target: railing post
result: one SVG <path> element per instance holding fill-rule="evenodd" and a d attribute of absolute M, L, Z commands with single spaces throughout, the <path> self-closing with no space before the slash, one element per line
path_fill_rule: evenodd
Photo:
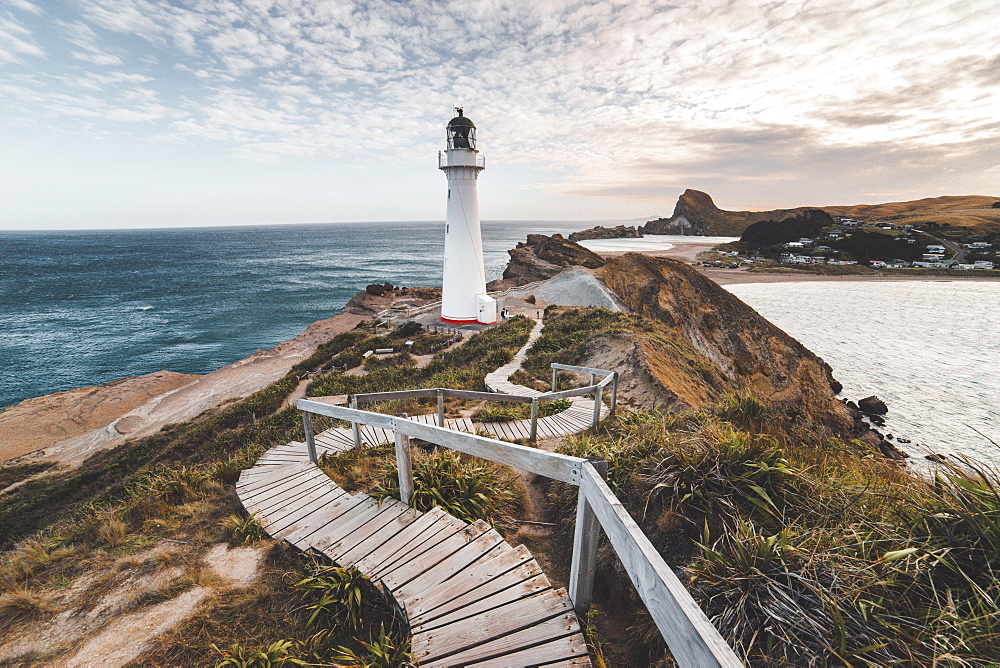
<path fill-rule="evenodd" d="M 557 379 L 558 371 L 556 368 L 552 368 L 552 384 L 551 391 L 554 392 L 557 390 Z"/>
<path fill-rule="evenodd" d="M 361 447 L 360 428 L 358 422 L 352 422 L 352 430 L 355 449 L 360 451 Z M 358 409 L 358 402 L 355 395 L 351 395 L 349 402 L 351 408 Z"/>
<path fill-rule="evenodd" d="M 612 388 L 610 415 L 614 415 L 616 411 L 617 397 L 618 377 L 618 373 L 617 371 L 613 373 Z"/>
<path fill-rule="evenodd" d="M 413 494 L 414 485 L 413 481 L 412 464 L 410 444 L 410 438 L 394 429 L 395 452 L 397 463 L 397 470 L 399 485 L 400 501 L 406 504 L 409 504 Z"/>
<path fill-rule="evenodd" d="M 531 402 L 531 412 L 530 435 L 530 441 L 534 443 L 537 439 L 537 424 L 539 408 L 539 405 L 537 397 L 532 397 Z"/>
<path fill-rule="evenodd" d="M 569 588 L 569 594 L 578 615 L 584 615 L 589 608 L 592 600 L 594 579 L 596 568 L 597 551 L 600 535 L 600 526 L 597 518 L 587 500 L 582 485 L 579 490 Z M 602 460 L 592 460 L 590 463 L 604 479 L 607 475 L 608 463 Z"/>
<path fill-rule="evenodd" d="M 305 436 L 309 458 L 314 463 L 318 463 L 318 459 L 314 436 L 314 432 L 310 414 L 306 411 L 301 411 L 304 427 Z"/>
<path fill-rule="evenodd" d="M 594 373 L 589 373 L 589 385 L 592 386 L 596 383 L 595 382 L 596 378 Z"/>
<path fill-rule="evenodd" d="M 593 426 L 594 430 L 598 427 L 600 419 L 600 415 L 602 404 L 602 400 L 603 388 L 598 387 L 595 393 L 594 400 Z"/>
<path fill-rule="evenodd" d="M 439 389 L 436 391 L 437 397 L 437 424 L 440 428 L 445 426 L 445 414 L 444 395 L 443 390 Z"/>

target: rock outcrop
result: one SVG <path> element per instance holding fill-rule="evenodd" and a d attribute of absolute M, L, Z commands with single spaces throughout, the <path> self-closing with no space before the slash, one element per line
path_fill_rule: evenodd
<path fill-rule="evenodd" d="M 502 280 L 492 281 L 487 286 L 491 291 L 551 278 L 568 266 L 580 266 L 595 269 L 603 266 L 605 261 L 600 256 L 557 233 L 550 236 L 535 234 L 528 234 L 526 242 L 519 242 L 516 248 L 509 250 L 510 260 L 502 276 Z"/>
<path fill-rule="evenodd" d="M 821 359 L 737 298 L 684 263 L 673 260 L 630 253 L 609 260 L 600 273 L 605 282 L 632 311 L 663 324 L 711 363 L 704 371 L 706 380 L 720 376 L 729 380 L 734 388 L 746 388 L 764 400 L 797 408 L 838 434 L 857 433 L 858 427 L 847 408 L 836 399 L 831 368 Z M 665 387 L 670 388 L 670 379 L 662 381 Z"/>
<path fill-rule="evenodd" d="M 608 228 L 601 226 L 597 226 L 577 232 L 571 233 L 568 237 L 570 241 L 577 241 L 595 239 L 630 238 L 642 238 L 642 233 L 634 226 L 619 225 L 612 228 Z"/>
<path fill-rule="evenodd" d="M 752 223 L 771 220 L 780 220 L 799 215 L 808 210 L 816 210 L 805 207 L 756 212 L 746 211 L 728 211 L 719 209 L 709 195 L 701 191 L 687 189 L 679 198 L 671 217 L 654 220 L 639 228 L 640 233 L 647 234 L 718 235 L 723 236 L 740 236 Z"/>

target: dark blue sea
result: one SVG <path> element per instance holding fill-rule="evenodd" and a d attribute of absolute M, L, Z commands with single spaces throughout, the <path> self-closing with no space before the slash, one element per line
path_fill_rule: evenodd
<path fill-rule="evenodd" d="M 162 370 L 203 374 L 298 335 L 309 323 L 335 315 L 351 296 L 371 283 L 387 281 L 400 286 L 441 285 L 443 222 L 411 222 L 45 232 L 0 232 L 0 408 L 44 394 Z M 531 233 L 569 232 L 592 226 L 593 222 L 533 221 L 483 222 L 483 240 L 488 279 L 499 277 L 508 259 L 506 251 Z"/>

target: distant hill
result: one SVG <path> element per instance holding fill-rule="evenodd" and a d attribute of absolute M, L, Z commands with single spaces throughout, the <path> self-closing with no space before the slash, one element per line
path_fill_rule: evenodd
<path fill-rule="evenodd" d="M 709 194 L 689 188 L 680 196 L 670 217 L 650 221 L 638 229 L 642 234 L 674 234 L 740 236 L 751 224 L 763 221 L 778 221 L 807 215 L 812 217 L 817 209 L 833 216 L 849 216 L 869 222 L 886 221 L 923 227 L 939 227 L 966 228 L 969 233 L 982 234 L 1000 231 L 1000 208 L 993 208 L 1000 198 L 996 196 L 948 196 L 903 202 L 869 205 L 805 207 L 764 211 L 728 211 L 717 208 Z"/>
<path fill-rule="evenodd" d="M 1000 207 L 994 208 L 1000 197 L 969 195 L 967 196 L 946 196 L 909 201 L 870 205 L 836 206 L 825 206 L 820 208 L 834 216 L 846 216 L 863 219 L 869 222 L 884 221 L 900 224 L 911 224 L 921 227 L 933 222 L 939 226 L 964 227 L 972 233 L 987 234 L 993 232 L 1000 232 Z"/>

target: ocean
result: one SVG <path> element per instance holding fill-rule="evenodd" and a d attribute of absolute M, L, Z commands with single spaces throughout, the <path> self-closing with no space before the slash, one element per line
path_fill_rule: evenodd
<path fill-rule="evenodd" d="M 886 425 L 879 430 L 912 441 L 899 446 L 916 458 L 931 453 L 960 453 L 984 461 L 1000 462 L 1000 430 L 1000 281 L 937 280 L 932 281 L 824 282 L 772 283 L 730 285 L 726 288 L 825 360 L 844 387 L 842 395 L 853 400 L 877 394 L 889 407 Z"/>
<path fill-rule="evenodd" d="M 358 291 L 375 282 L 407 286 L 441 285 L 444 222 L 401 222 L 194 228 L 0 233 L 0 409 L 28 398 L 161 370 L 203 374 L 299 335 L 311 322 L 332 316 Z M 531 233 L 571 232 L 600 223 L 573 221 L 483 221 L 482 230 L 488 280 L 500 276 L 508 259 L 507 251 Z"/>
<path fill-rule="evenodd" d="M 440 285 L 443 222 L 404 222 L 56 232 L 0 232 L 0 409 L 31 397 L 161 370 L 203 374 L 296 336 L 311 322 L 334 315 L 352 295 L 374 281 L 406 286 Z M 874 393 L 887 401 L 891 412 L 885 430 L 912 440 L 914 453 L 958 451 L 1000 461 L 1000 451 L 975 430 L 1000 443 L 1000 282 L 923 281 L 752 284 L 729 286 L 731 291 L 830 363 L 847 396 L 854 400 Z M 483 221 L 483 240 L 488 279 L 499 277 L 513 247 L 529 233 L 567 233 L 607 221 Z M 652 236 L 646 239 L 585 242 L 593 249 L 644 250 L 682 240 Z"/>

